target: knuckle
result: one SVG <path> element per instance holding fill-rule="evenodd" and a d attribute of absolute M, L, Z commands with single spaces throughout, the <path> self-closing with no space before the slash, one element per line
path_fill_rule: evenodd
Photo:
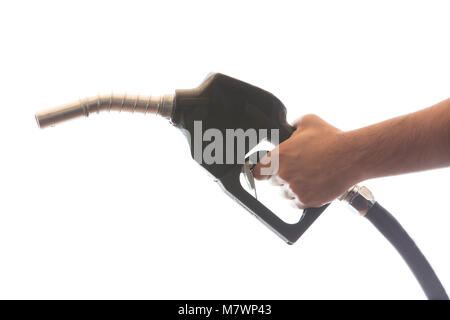
<path fill-rule="evenodd" d="M 306 207 L 310 207 L 314 203 L 314 199 L 313 195 L 309 192 L 308 193 L 308 189 L 302 186 L 300 187 L 296 187 L 293 191 L 297 197 L 300 202 Z"/>
<path fill-rule="evenodd" d="M 296 194 L 299 199 L 302 197 L 303 197 L 304 193 L 304 187 L 301 185 L 298 184 L 294 185 L 290 185 L 291 190 Z"/>
<path fill-rule="evenodd" d="M 301 126 L 307 126 L 311 124 L 312 123 L 317 122 L 315 121 L 320 120 L 320 116 L 319 118 L 316 114 L 306 114 L 300 119 L 299 124 Z"/>
<path fill-rule="evenodd" d="M 309 207 L 309 201 L 308 197 L 303 194 L 301 195 L 297 195 L 298 200 L 307 207 L 308 205 Z"/>

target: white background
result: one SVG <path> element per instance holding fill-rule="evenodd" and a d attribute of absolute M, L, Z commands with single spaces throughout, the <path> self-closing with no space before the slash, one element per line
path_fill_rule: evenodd
<path fill-rule="evenodd" d="M 104 113 L 43 130 L 36 128 L 34 112 L 100 93 L 158 94 L 197 86 L 210 71 L 221 72 L 269 90 L 285 103 L 290 121 L 306 113 L 316 113 L 340 129 L 348 130 L 427 107 L 450 96 L 450 7 L 447 2 L 381 1 L 311 1 L 307 2 L 219 1 L 77 1 L 3 1 L 0 6 L 0 298 L 250 298 L 325 298 L 388 299 L 424 297 L 417 283 L 399 256 L 368 222 L 347 210 L 343 203 L 334 203 L 293 247 L 287 245 L 230 199 L 190 157 L 185 138 L 162 118 L 137 114 Z M 425 253 L 443 282 L 450 290 L 449 213 L 448 203 L 450 171 L 444 169 L 365 182 L 382 204 L 394 213 Z M 284 204 L 275 188 L 272 200 L 275 206 Z"/>

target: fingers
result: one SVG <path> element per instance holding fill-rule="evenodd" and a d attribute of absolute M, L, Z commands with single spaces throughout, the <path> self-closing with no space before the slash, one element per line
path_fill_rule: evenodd
<path fill-rule="evenodd" d="M 287 199 L 291 201 L 291 206 L 297 209 L 305 209 L 305 205 L 300 201 L 298 197 L 291 189 L 289 185 L 286 184 L 282 186 L 283 190 L 282 189 L 283 196 Z"/>
<path fill-rule="evenodd" d="M 281 187 L 286 185 L 286 182 L 277 175 L 272 175 L 269 180 L 272 185 L 275 186 L 281 186 Z"/>
<path fill-rule="evenodd" d="M 274 154 L 277 154 L 279 148 L 275 148 L 272 152 L 268 152 L 266 156 L 257 164 L 253 170 L 253 174 L 255 179 L 260 180 L 267 180 L 274 186 L 281 187 L 281 192 L 283 197 L 291 201 L 291 206 L 297 209 L 303 209 L 305 208 L 304 204 L 300 201 L 296 195 L 291 189 L 288 183 L 277 175 L 277 170 L 271 165 L 274 160 Z"/>
<path fill-rule="evenodd" d="M 283 180 L 277 176 L 275 174 L 270 180 L 274 186 L 275 185 L 281 187 L 281 195 L 288 200 L 289 200 L 292 207 L 298 209 L 305 209 L 306 207 L 299 199 L 297 195 L 293 192 L 289 185 Z"/>
<path fill-rule="evenodd" d="M 302 209 L 302 210 L 306 208 L 306 206 L 297 198 L 291 202 L 291 206 L 297 209 Z"/>
<path fill-rule="evenodd" d="M 276 174 L 274 174 L 270 176 L 263 175 L 258 177 L 259 180 L 267 180 L 274 186 L 280 187 L 281 195 L 285 198 L 291 202 L 291 206 L 297 209 L 304 209 L 306 208 L 304 204 L 300 201 L 298 197 L 292 190 L 287 182 L 281 178 Z M 254 170 L 254 174 L 255 176 L 255 172 L 256 166 Z"/>
<path fill-rule="evenodd" d="M 282 193 L 283 197 L 289 200 L 295 200 L 297 198 L 295 194 L 292 191 L 288 185 L 283 185 L 282 188 Z"/>

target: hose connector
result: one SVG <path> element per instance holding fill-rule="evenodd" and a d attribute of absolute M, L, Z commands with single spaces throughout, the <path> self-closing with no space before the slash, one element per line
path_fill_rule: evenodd
<path fill-rule="evenodd" d="M 376 202 L 374 197 L 371 191 L 367 187 L 355 185 L 337 199 L 345 201 L 358 212 L 361 216 L 365 216 L 369 210 Z"/>

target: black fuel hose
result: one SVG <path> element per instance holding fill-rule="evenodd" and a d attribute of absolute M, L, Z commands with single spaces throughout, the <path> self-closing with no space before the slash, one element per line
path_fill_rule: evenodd
<path fill-rule="evenodd" d="M 367 212 L 365 216 L 385 237 L 394 247 L 399 253 L 407 264 L 421 286 L 428 299 L 435 300 L 448 300 L 449 298 L 445 290 L 430 264 L 412 239 L 407 233 L 396 219 L 384 208 L 376 201 L 371 208 Z"/>

